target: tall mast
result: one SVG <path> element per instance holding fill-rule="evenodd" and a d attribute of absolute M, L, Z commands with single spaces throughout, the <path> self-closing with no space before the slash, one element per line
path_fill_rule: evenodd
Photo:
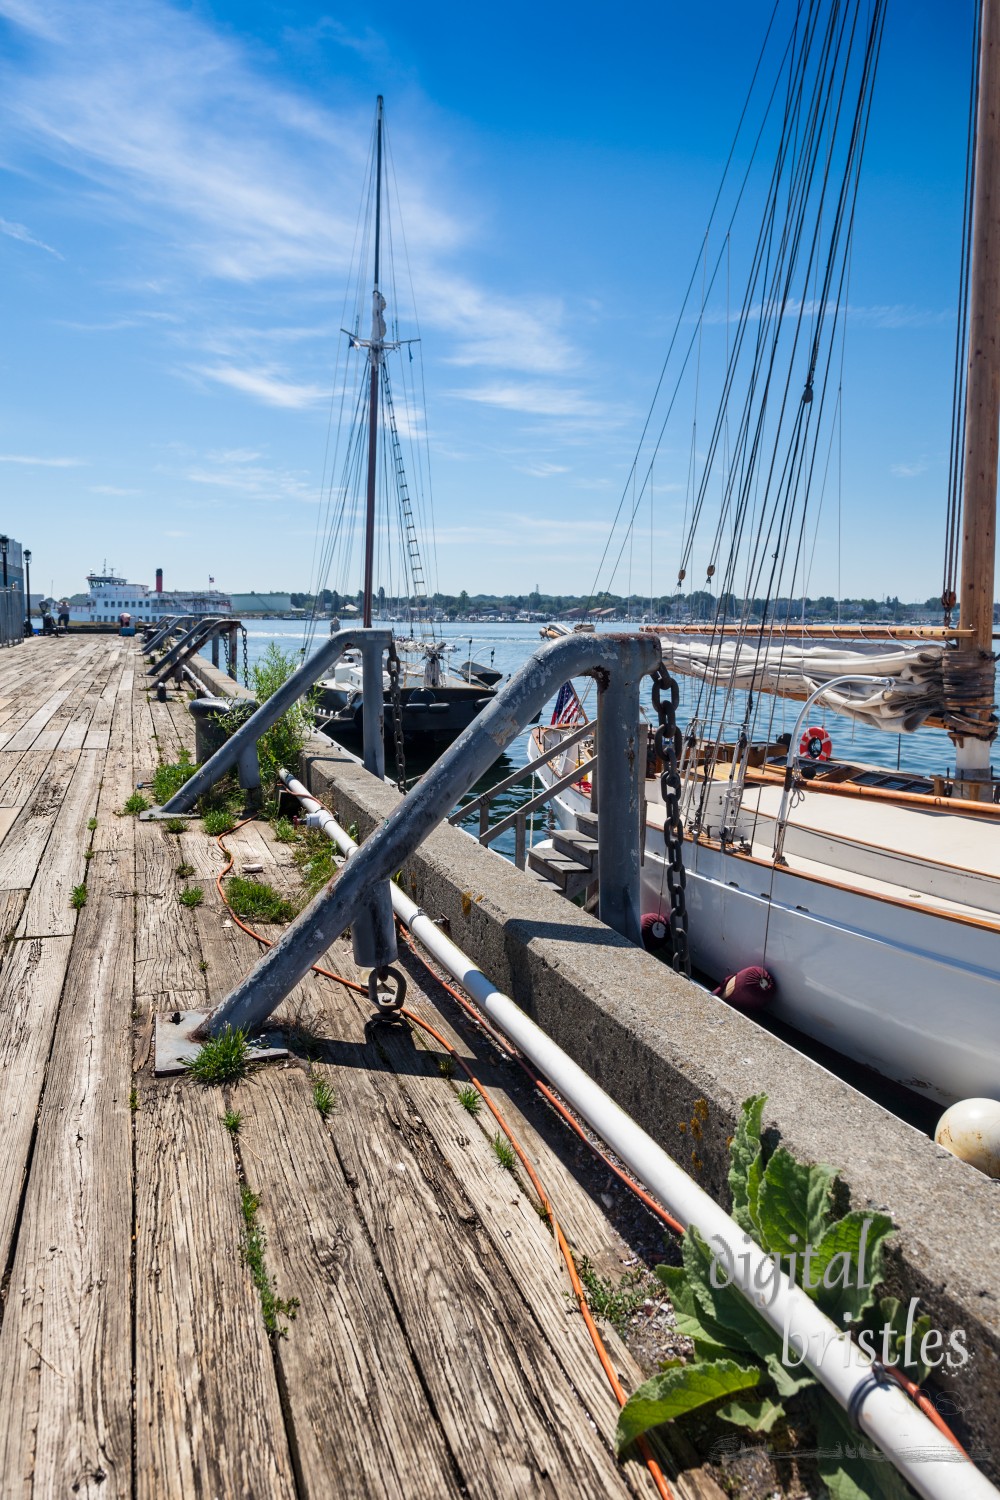
<path fill-rule="evenodd" d="M 973 638 L 961 642 L 960 652 L 971 678 L 961 693 L 967 715 L 979 728 L 975 734 L 955 735 L 958 777 L 989 779 L 989 752 L 998 727 L 991 713 L 996 684 L 992 653 L 998 462 L 998 435 L 1000 431 L 1000 0 L 982 0 L 980 59 L 970 292 L 969 348 L 967 369 L 962 561 L 960 591 L 960 627 L 973 630 Z"/>
<path fill-rule="evenodd" d="M 386 303 L 379 290 L 380 270 L 380 242 L 383 100 L 381 94 L 377 99 L 376 143 L 376 200 L 372 328 L 369 349 L 370 372 L 368 461 L 363 598 L 363 627 L 372 627 L 372 611 L 377 453 L 378 394 L 380 365 L 386 328 L 382 316 Z"/>

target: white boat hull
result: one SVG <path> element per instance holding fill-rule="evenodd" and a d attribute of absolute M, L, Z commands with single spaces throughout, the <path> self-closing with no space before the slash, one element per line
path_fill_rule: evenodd
<path fill-rule="evenodd" d="M 1000 1098 L 1000 932 L 993 926 L 922 908 L 918 889 L 912 906 L 851 887 L 849 872 L 839 872 L 845 883 L 804 874 L 706 842 L 685 841 L 686 895 L 691 956 L 694 967 L 717 982 L 746 966 L 762 964 L 777 982 L 769 1013 L 831 1048 L 944 1105 L 969 1097 Z M 648 827 L 642 872 L 642 911 L 666 911 L 663 830 Z M 589 798 L 572 787 L 552 803 L 561 826 L 575 827 L 577 814 L 589 811 Z"/>

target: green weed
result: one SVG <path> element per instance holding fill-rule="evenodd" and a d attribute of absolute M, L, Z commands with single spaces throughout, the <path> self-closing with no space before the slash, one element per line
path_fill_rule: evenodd
<path fill-rule="evenodd" d="M 294 906 L 266 883 L 233 875 L 226 883 L 227 899 L 235 914 L 249 919 L 277 923 L 290 921 L 295 914 Z"/>
<path fill-rule="evenodd" d="M 195 873 L 195 867 L 187 862 L 182 862 L 175 867 L 175 874 L 181 878 L 188 878 Z"/>
<path fill-rule="evenodd" d="M 85 861 L 89 861 L 95 857 L 96 851 L 92 849 L 89 849 L 84 852 L 84 856 Z"/>
<path fill-rule="evenodd" d="M 239 1081 L 244 1077 L 248 1067 L 249 1055 L 245 1031 L 226 1026 L 218 1037 L 211 1038 L 203 1044 L 198 1054 L 184 1065 L 191 1076 L 202 1083 L 217 1085 Z"/>
<path fill-rule="evenodd" d="M 243 1121 L 243 1117 L 241 1112 L 230 1109 L 228 1109 L 221 1118 L 222 1123 L 231 1136 L 236 1136 L 240 1131 Z"/>
<path fill-rule="evenodd" d="M 327 1119 L 334 1109 L 336 1104 L 336 1095 L 331 1086 L 324 1079 L 314 1078 L 312 1089 L 313 1101 L 322 1118 Z"/>
<path fill-rule="evenodd" d="M 313 729 L 318 690 L 314 690 L 306 698 L 301 699 L 261 736 L 257 746 L 262 788 L 271 793 L 279 785 L 278 771 L 283 766 L 292 771 L 297 770 L 299 755 Z M 264 703 L 300 665 L 298 656 L 282 651 L 273 641 L 251 670 L 252 690 L 258 703 Z"/>
<path fill-rule="evenodd" d="M 217 837 L 233 831 L 237 820 L 235 814 L 227 807 L 209 809 L 203 816 L 202 825 L 205 832 L 210 836 Z"/>
<path fill-rule="evenodd" d="M 295 827 L 289 818 L 276 818 L 272 825 L 272 832 L 277 842 L 290 843 L 295 841 L 297 834 Z"/>
<path fill-rule="evenodd" d="M 500 1166 L 509 1171 L 514 1171 L 517 1159 L 516 1154 L 508 1139 L 498 1131 L 491 1139 L 490 1144 Z"/>
<path fill-rule="evenodd" d="M 440 1075 L 448 1080 L 454 1076 L 455 1067 L 453 1058 L 448 1054 L 437 1058 L 437 1065 Z"/>
<path fill-rule="evenodd" d="M 73 909 L 77 911 L 81 910 L 85 905 L 87 901 L 87 888 L 85 884 L 79 884 L 73 887 L 70 897 L 70 904 Z"/>
<path fill-rule="evenodd" d="M 626 1334 L 630 1318 L 643 1304 L 653 1283 L 646 1269 L 625 1272 L 617 1283 L 610 1278 L 599 1274 L 588 1257 L 584 1255 L 578 1264 L 578 1273 L 587 1295 L 588 1304 L 595 1315 L 613 1326 L 622 1338 Z"/>
<path fill-rule="evenodd" d="M 317 894 L 333 877 L 337 869 L 334 844 L 318 829 L 307 829 L 297 845 L 294 856 L 305 888 L 310 896 Z"/>
<path fill-rule="evenodd" d="M 473 1085 L 469 1084 L 459 1088 L 457 1092 L 458 1100 L 471 1116 L 477 1116 L 481 1109 L 481 1098 L 479 1093 Z"/>
<path fill-rule="evenodd" d="M 165 820 L 164 825 L 166 832 L 173 834 L 178 834 L 182 833 L 186 830 L 187 824 L 186 819 L 177 817 L 173 817 Z"/>
<path fill-rule="evenodd" d="M 152 784 L 154 799 L 158 805 L 163 805 L 175 794 L 196 769 L 190 754 L 186 749 L 181 749 L 177 763 L 167 764 L 161 763 L 155 771 Z"/>
<path fill-rule="evenodd" d="M 136 791 L 125 802 L 122 809 L 122 815 L 136 816 L 149 809 L 151 805 L 148 799 L 140 792 Z"/>
<path fill-rule="evenodd" d="M 129 1109 L 134 1113 L 139 1109 L 139 1096 L 137 1088 L 134 1085 L 131 1089 L 129 1099 Z"/>
<path fill-rule="evenodd" d="M 241 1189 L 241 1206 L 244 1222 L 243 1254 L 259 1296 L 265 1329 L 274 1337 L 284 1337 L 288 1328 L 278 1322 L 282 1316 L 294 1321 L 300 1304 L 298 1298 L 282 1299 L 275 1294 L 276 1278 L 268 1276 L 265 1259 L 266 1239 L 258 1223 L 260 1197 L 244 1185 Z"/>
<path fill-rule="evenodd" d="M 192 886 L 185 889 L 179 894 L 178 899 L 181 904 L 188 908 L 194 908 L 201 905 L 204 899 L 204 894 L 203 889 L 199 886 Z"/>
<path fill-rule="evenodd" d="M 93 817 L 88 820 L 87 827 L 89 831 L 94 831 L 98 826 L 98 821 L 96 817 Z"/>

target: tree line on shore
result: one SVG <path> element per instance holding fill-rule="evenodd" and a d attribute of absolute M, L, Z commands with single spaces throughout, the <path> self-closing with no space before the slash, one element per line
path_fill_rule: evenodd
<path fill-rule="evenodd" d="M 469 594 L 465 589 L 456 595 L 436 592 L 425 600 L 391 597 L 380 588 L 376 612 L 382 617 L 394 617 L 417 607 L 430 609 L 435 615 L 455 619 L 524 614 L 553 619 L 596 617 L 642 619 L 653 621 L 725 619 L 732 622 L 770 618 L 803 618 L 811 621 L 868 620 L 886 622 L 910 621 L 929 615 L 941 617 L 941 600 L 937 595 L 922 601 L 902 601 L 897 597 L 837 599 L 831 596 L 744 600 L 732 594 L 716 595 L 704 590 L 650 597 L 616 595 L 604 591 L 593 596 L 548 594 L 535 590 L 526 594 Z M 348 605 L 359 607 L 362 596 L 325 589 L 318 595 L 292 592 L 290 596 L 292 608 L 337 614 Z"/>

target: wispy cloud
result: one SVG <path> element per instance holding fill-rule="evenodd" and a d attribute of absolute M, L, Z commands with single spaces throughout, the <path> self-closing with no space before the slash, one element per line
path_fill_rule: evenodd
<path fill-rule="evenodd" d="M 184 475 L 189 483 L 223 492 L 240 499 L 267 502 L 281 500 L 315 504 L 319 497 L 317 487 L 305 472 L 272 467 L 257 462 L 259 454 L 234 450 L 229 453 L 209 455 L 207 462 L 191 466 Z"/>
<path fill-rule="evenodd" d="M 126 488 L 109 485 L 92 485 L 88 487 L 89 492 L 115 497 L 127 497 L 140 495 L 142 491 L 136 488 Z"/>
<path fill-rule="evenodd" d="M 820 312 L 825 317 L 845 314 L 853 325 L 884 329 L 923 328 L 937 327 L 954 320 L 954 310 L 921 308 L 903 304 L 848 304 L 845 308 L 833 301 L 822 302 L 818 299 L 804 299 L 790 297 L 782 304 L 775 302 L 754 303 L 745 315 L 749 322 L 758 322 L 765 316 L 772 319 L 780 308 L 782 317 L 814 319 Z M 711 326 L 737 323 L 745 316 L 740 309 L 705 308 L 704 323 Z M 695 322 L 698 315 L 691 315 L 684 321 Z"/>
<path fill-rule="evenodd" d="M 194 11 L 152 0 L 104 0 L 98 11 L 70 0 L 47 0 L 44 11 L 19 0 L 0 0 L 0 12 L 31 33 L 31 43 L 15 60 L 0 61 L 0 110 L 10 153 L 43 154 L 83 180 L 91 190 L 79 197 L 92 213 L 152 230 L 162 266 L 143 265 L 143 288 L 186 287 L 201 297 L 206 277 L 248 286 L 279 278 L 323 289 L 324 299 L 345 281 L 354 245 L 355 211 L 366 169 L 371 117 L 314 103 L 307 93 L 278 84 L 232 36 L 215 30 Z M 413 280 L 423 323 L 446 335 L 449 346 L 437 351 L 456 365 L 552 374 L 571 368 L 575 353 L 564 331 L 565 311 L 558 299 L 500 294 L 456 269 L 459 253 L 467 260 L 482 216 L 466 192 L 461 216 L 447 208 L 428 162 L 440 162 L 441 152 L 423 124 L 395 145 L 396 174 Z M 322 330 L 309 326 L 246 330 L 246 344 L 227 347 L 235 332 L 192 318 L 201 350 L 245 366 L 268 341 L 304 342 Z M 318 29 L 341 46 L 368 53 L 380 40 L 325 20 Z M 244 385 L 247 394 L 267 400 L 261 389 Z"/>
<path fill-rule="evenodd" d="M 6 236 L 42 250 L 60 260 L 64 259 L 60 252 L 36 237 L 23 225 L 0 218 L 0 233 Z"/>
<path fill-rule="evenodd" d="M 7 463 L 31 466 L 55 468 L 68 468 L 85 466 L 88 461 L 77 458 L 63 457 L 45 457 L 32 455 L 10 454 L 0 454 L 0 463 Z"/>
<path fill-rule="evenodd" d="M 571 388 L 525 383 L 508 382 L 481 386 L 471 386 L 452 390 L 449 394 L 459 399 L 538 416 L 571 417 L 587 418 L 607 416 L 607 410 L 604 405 Z"/>
<path fill-rule="evenodd" d="M 569 473 L 568 466 L 545 462 L 538 463 L 514 466 L 521 472 L 532 477 L 543 478 Z"/>
<path fill-rule="evenodd" d="M 241 369 L 230 366 L 200 367 L 196 372 L 204 377 L 252 396 L 264 404 L 276 407 L 298 409 L 310 406 L 328 397 L 329 393 L 318 386 L 295 383 L 271 371 Z"/>
<path fill-rule="evenodd" d="M 890 466 L 890 473 L 897 478 L 914 478 L 926 472 L 929 466 L 925 459 L 921 458 L 911 462 L 896 463 Z"/>

